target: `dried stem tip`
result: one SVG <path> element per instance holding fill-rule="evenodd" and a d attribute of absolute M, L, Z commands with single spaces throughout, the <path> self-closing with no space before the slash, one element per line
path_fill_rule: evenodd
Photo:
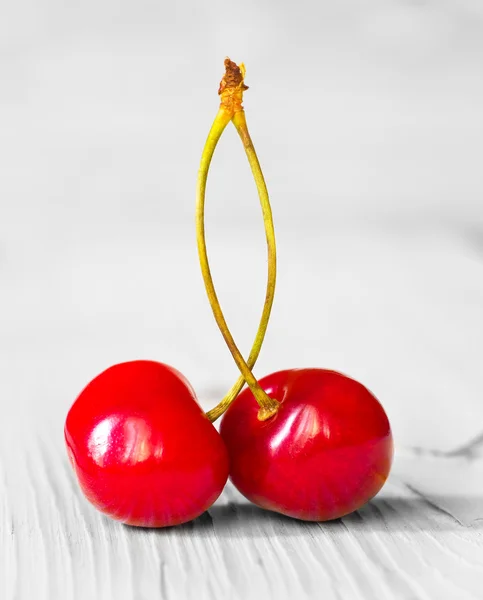
<path fill-rule="evenodd" d="M 244 84 L 245 68 L 243 62 L 239 66 L 228 58 L 226 58 L 224 62 L 225 70 L 225 74 L 221 80 L 218 92 L 221 95 L 226 88 L 240 88 L 247 91 L 248 87 Z"/>
<path fill-rule="evenodd" d="M 220 97 L 221 106 L 232 115 L 236 112 L 243 110 L 242 104 L 243 96 L 243 92 L 249 88 L 244 84 L 245 70 L 245 66 L 241 62 L 239 66 L 228 58 L 224 60 L 225 73 L 220 83 L 218 93 Z"/>

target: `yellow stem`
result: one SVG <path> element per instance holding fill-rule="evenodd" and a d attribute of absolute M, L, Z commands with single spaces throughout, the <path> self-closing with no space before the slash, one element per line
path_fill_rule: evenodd
<path fill-rule="evenodd" d="M 208 136 L 203 152 L 198 176 L 197 191 L 196 226 L 200 264 L 207 294 L 216 322 L 235 361 L 242 375 L 227 395 L 218 406 L 207 414 L 211 420 L 215 420 L 229 406 L 228 402 L 232 402 L 243 385 L 244 381 L 248 384 L 255 398 L 260 406 L 259 417 L 262 421 L 268 418 L 278 411 L 278 402 L 270 398 L 261 387 L 251 371 L 251 367 L 245 361 L 237 347 L 225 320 L 214 286 L 208 260 L 205 237 L 204 216 L 205 195 L 208 172 L 215 148 L 226 126 L 234 115 L 242 111 L 239 106 L 236 111 L 228 110 L 222 103 Z M 267 228 L 267 241 L 273 241 L 273 248 L 271 252 L 271 267 L 266 303 L 257 335 L 250 357 L 253 364 L 258 356 L 268 322 L 273 297 L 275 282 L 275 253 L 273 224 L 269 232 Z M 271 210 L 267 211 L 268 195 L 265 187 L 264 198 L 264 222 L 271 221 Z M 255 165 L 252 158 L 251 164 L 255 174 Z M 250 144 L 252 154 L 248 158 L 254 154 L 253 145 Z M 257 160 L 256 162 L 261 176 L 261 171 Z M 258 175 L 257 185 L 261 179 Z"/>
<path fill-rule="evenodd" d="M 242 141 L 254 178 L 258 192 L 264 220 L 268 257 L 268 269 L 266 295 L 262 314 L 255 339 L 247 361 L 247 366 L 251 370 L 255 365 L 261 350 L 269 321 L 274 298 L 276 281 L 276 242 L 272 215 L 267 188 L 253 143 L 248 132 L 244 110 L 240 110 L 234 113 L 232 120 Z M 219 404 L 207 413 L 208 418 L 213 422 L 225 412 L 239 393 L 245 383 L 245 379 L 242 374 Z"/>

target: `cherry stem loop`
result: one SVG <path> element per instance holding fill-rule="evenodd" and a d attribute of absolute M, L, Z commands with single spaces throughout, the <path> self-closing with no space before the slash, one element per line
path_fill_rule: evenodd
<path fill-rule="evenodd" d="M 268 193 L 261 168 L 247 126 L 245 114 L 242 104 L 244 90 L 248 89 L 244 82 L 245 69 L 243 64 L 238 66 L 227 58 L 225 64 L 226 73 L 220 84 L 220 107 L 207 138 L 201 159 L 198 175 L 196 209 L 196 226 L 199 260 L 206 291 L 216 322 L 239 370 L 241 375 L 219 404 L 207 413 L 209 420 L 214 421 L 225 412 L 239 393 L 246 381 L 260 407 L 258 419 L 267 420 L 277 412 L 279 404 L 275 399 L 270 398 L 259 384 L 252 371 L 260 352 L 268 325 L 275 292 L 276 274 L 276 249 L 274 227 Z M 228 327 L 215 290 L 208 258 L 205 235 L 204 214 L 207 178 L 213 155 L 220 138 L 230 121 L 232 121 L 242 141 L 258 191 L 264 222 L 267 246 L 268 260 L 267 286 L 263 310 L 255 340 L 247 361 L 243 357 L 238 348 Z"/>

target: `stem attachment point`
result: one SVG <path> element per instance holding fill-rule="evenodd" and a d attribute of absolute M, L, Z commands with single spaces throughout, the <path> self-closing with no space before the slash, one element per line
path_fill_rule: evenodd
<path fill-rule="evenodd" d="M 261 421 L 265 421 L 272 417 L 278 412 L 279 408 L 279 403 L 276 401 L 270 398 L 274 404 L 270 407 L 261 407 L 258 412 L 257 418 Z"/>

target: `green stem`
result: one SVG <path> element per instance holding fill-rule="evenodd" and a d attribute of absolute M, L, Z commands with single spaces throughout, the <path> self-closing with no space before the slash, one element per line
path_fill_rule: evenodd
<path fill-rule="evenodd" d="M 208 298 L 217 324 L 234 359 L 242 375 L 219 404 L 206 415 L 214 422 L 229 406 L 246 382 L 250 388 L 260 407 L 259 418 L 264 421 L 278 411 L 278 402 L 270 398 L 261 387 L 251 371 L 258 357 L 267 327 L 274 296 L 276 273 L 276 253 L 274 229 L 268 195 L 259 163 L 247 129 L 243 110 L 238 109 L 234 114 L 221 106 L 208 136 L 203 152 L 198 176 L 197 193 L 196 225 L 198 248 L 201 269 Z M 228 122 L 232 119 L 242 140 L 258 189 L 264 217 L 269 259 L 269 269 L 265 304 L 254 344 L 247 363 L 241 354 L 229 330 L 216 294 L 209 265 L 206 246 L 204 220 L 205 195 L 208 172 L 216 146 Z"/>

